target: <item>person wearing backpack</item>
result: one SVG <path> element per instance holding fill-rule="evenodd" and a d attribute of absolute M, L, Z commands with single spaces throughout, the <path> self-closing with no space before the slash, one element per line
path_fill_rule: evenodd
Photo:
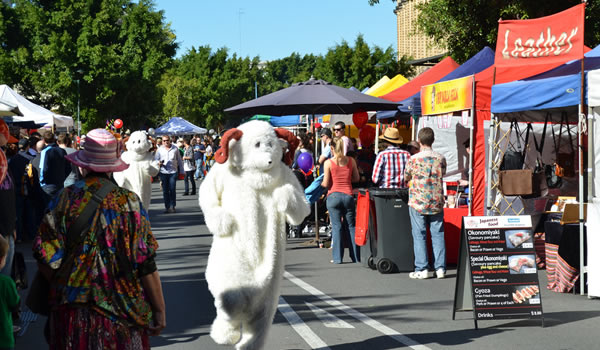
<path fill-rule="evenodd" d="M 17 241 L 21 241 L 27 239 L 32 239 L 36 229 L 34 225 L 35 221 L 34 202 L 29 200 L 30 196 L 34 194 L 34 190 L 28 176 L 28 168 L 33 157 L 29 152 L 29 141 L 26 139 L 21 139 L 18 143 L 19 152 L 8 161 L 8 166 L 9 172 L 14 182 L 16 205 L 16 223 Z"/>

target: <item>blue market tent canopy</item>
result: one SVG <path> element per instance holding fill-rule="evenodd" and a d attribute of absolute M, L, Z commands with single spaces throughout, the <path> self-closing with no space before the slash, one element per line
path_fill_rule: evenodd
<path fill-rule="evenodd" d="M 522 111 L 529 111 L 572 106 L 578 105 L 581 101 L 581 60 L 575 60 L 538 75 L 522 80 L 492 86 L 492 95 L 491 112 L 496 113 L 506 113 Z M 584 64 L 586 72 L 591 70 L 600 69 L 600 46 L 597 47 L 585 54 Z"/>
<path fill-rule="evenodd" d="M 479 73 L 494 64 L 494 51 L 490 48 L 486 46 L 482 50 L 458 67 L 436 82 L 441 82 L 460 78 Z M 382 112 L 377 114 L 377 119 L 385 119 L 404 114 L 405 115 L 421 115 L 420 96 L 420 92 L 419 92 L 409 98 L 399 102 L 400 106 L 398 108 L 399 112 Z"/>
<path fill-rule="evenodd" d="M 203 134 L 207 133 L 207 129 L 199 127 L 180 117 L 172 117 L 168 122 L 159 127 L 155 131 L 156 135 L 184 135 L 199 134 Z"/>
<path fill-rule="evenodd" d="M 300 124 L 300 115 L 273 116 L 265 115 L 256 115 L 249 119 L 252 120 L 261 120 L 269 122 L 272 126 L 277 127 L 295 126 Z"/>

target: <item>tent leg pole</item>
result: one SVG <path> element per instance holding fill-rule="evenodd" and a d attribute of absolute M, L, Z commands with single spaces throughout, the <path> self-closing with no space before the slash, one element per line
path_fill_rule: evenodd
<path fill-rule="evenodd" d="M 493 160 L 495 157 L 494 151 L 494 147 L 496 136 L 497 126 L 499 122 L 495 115 L 492 112 L 490 120 L 490 124 L 488 153 L 486 190 L 487 194 L 486 213 L 483 215 L 491 215 L 490 210 L 492 206 L 492 178 L 493 170 L 492 168 Z M 470 151 L 473 152 L 473 150 Z"/>

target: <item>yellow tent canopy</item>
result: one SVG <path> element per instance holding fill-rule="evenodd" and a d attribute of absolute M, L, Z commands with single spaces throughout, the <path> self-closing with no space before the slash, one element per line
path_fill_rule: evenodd
<path fill-rule="evenodd" d="M 364 93 L 373 96 L 371 93 L 371 92 L 376 90 L 380 87 L 389 82 L 391 79 L 385 75 L 371 87 Z"/>
<path fill-rule="evenodd" d="M 388 93 L 397 89 L 408 82 L 409 80 L 400 74 L 398 74 L 393 78 L 383 85 L 371 91 L 371 89 L 365 93 L 377 97 L 382 96 Z"/>

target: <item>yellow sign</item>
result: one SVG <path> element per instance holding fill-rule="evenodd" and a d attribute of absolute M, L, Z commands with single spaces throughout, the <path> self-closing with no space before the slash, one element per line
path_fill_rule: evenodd
<path fill-rule="evenodd" d="M 421 87 L 421 103 L 422 115 L 428 115 L 441 114 L 468 109 L 472 108 L 473 98 L 472 94 L 473 90 L 473 76 L 461 78 Z"/>

